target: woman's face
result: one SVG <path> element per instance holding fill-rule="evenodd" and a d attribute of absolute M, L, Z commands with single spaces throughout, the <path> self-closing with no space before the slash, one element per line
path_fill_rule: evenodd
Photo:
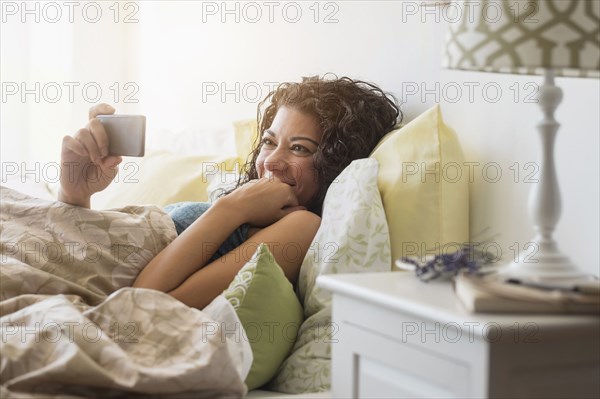
<path fill-rule="evenodd" d="M 305 206 L 310 205 L 318 190 L 317 174 L 313 164 L 313 158 L 321 139 L 321 133 L 316 119 L 313 116 L 282 105 L 278 110 L 269 128 L 262 133 L 262 145 L 256 163 L 258 177 L 275 177 L 292 187 L 298 199 L 300 205 Z"/>

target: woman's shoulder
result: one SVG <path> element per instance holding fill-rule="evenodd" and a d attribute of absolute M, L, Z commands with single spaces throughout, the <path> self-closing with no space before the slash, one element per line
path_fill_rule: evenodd
<path fill-rule="evenodd" d="M 316 231 L 320 225 L 321 219 L 318 215 L 312 212 L 305 210 L 298 210 L 300 211 L 295 211 L 283 217 L 280 221 L 276 222 L 277 224 L 282 225 L 289 228 L 295 228 L 302 227 L 303 229 L 312 228 Z M 249 238 L 263 229 L 264 228 L 258 227 L 250 226 L 248 230 L 247 238 Z"/>
<path fill-rule="evenodd" d="M 279 221 L 277 223 L 284 225 L 287 228 L 296 229 L 300 228 L 306 231 L 314 230 L 315 234 L 321 223 L 321 217 L 314 213 L 310 211 L 306 210 L 299 210 L 290 213 L 285 216 Z"/>

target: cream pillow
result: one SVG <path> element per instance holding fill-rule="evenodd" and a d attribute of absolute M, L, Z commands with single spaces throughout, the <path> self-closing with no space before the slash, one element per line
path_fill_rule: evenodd
<path fill-rule="evenodd" d="M 379 163 L 378 185 L 382 198 L 390 233 L 392 256 L 393 261 L 405 256 L 420 256 L 425 253 L 439 252 L 448 244 L 468 242 L 469 236 L 468 174 L 464 170 L 464 156 L 456 134 L 443 122 L 439 106 L 436 105 L 419 116 L 404 127 L 395 130 L 386 135 L 371 154 Z"/>
<path fill-rule="evenodd" d="M 92 208 L 97 209 L 103 209 L 116 208 L 128 205 L 152 204 L 162 206 L 181 201 L 195 201 L 202 202 L 208 200 L 207 189 L 211 179 L 219 176 L 219 171 L 233 169 L 236 161 L 235 157 L 223 156 L 182 156 L 166 151 L 149 152 L 144 158 L 127 158 L 122 162 L 118 176 L 112 184 L 105 190 L 92 196 Z"/>
<path fill-rule="evenodd" d="M 338 177 L 328 190 L 324 202 L 321 225 L 302 263 L 298 281 L 298 290 L 300 299 L 303 304 L 305 321 L 300 326 L 299 333 L 291 354 L 283 363 L 277 375 L 268 387 L 273 390 L 291 393 L 325 391 L 330 389 L 331 361 L 331 342 L 335 342 L 336 326 L 331 323 L 331 293 L 315 286 L 317 276 L 325 274 L 389 271 L 391 261 L 389 235 L 384 211 L 376 181 L 378 166 L 374 159 L 360 159 L 352 162 Z"/>
<path fill-rule="evenodd" d="M 244 166 L 252 149 L 258 134 L 256 119 L 247 119 L 233 122 L 236 153 L 237 157 L 235 161 L 236 164 L 234 169 L 220 170 L 211 181 L 207 188 L 208 194 L 208 201 L 213 202 L 217 199 L 224 193 L 234 189 L 237 185 L 239 179 L 242 172 L 241 168 Z"/>
<path fill-rule="evenodd" d="M 234 132 L 236 151 L 240 165 L 244 165 L 258 135 L 257 119 L 249 119 L 247 120 L 242 120 L 233 122 L 234 128 Z"/>

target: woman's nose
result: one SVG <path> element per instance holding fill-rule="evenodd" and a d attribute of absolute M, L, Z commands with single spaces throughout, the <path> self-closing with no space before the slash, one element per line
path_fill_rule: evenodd
<path fill-rule="evenodd" d="M 266 170 L 271 171 L 281 171 L 285 170 L 287 164 L 286 157 L 284 151 L 280 149 L 275 149 L 277 150 L 271 152 L 267 157 L 264 164 Z"/>
<path fill-rule="evenodd" d="M 265 159 L 264 168 L 268 175 L 277 177 L 283 181 L 291 181 L 295 180 L 295 175 L 297 171 L 295 165 L 289 160 L 287 152 L 278 150 L 274 151 Z"/>

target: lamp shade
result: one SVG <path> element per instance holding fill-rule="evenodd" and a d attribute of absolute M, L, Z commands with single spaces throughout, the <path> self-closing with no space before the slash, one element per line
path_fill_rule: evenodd
<path fill-rule="evenodd" d="M 446 68 L 497 72 L 534 74 L 540 73 L 545 69 L 554 69 L 557 76 L 598 77 L 600 68 L 600 1 L 576 0 L 504 0 L 470 0 L 459 3 L 450 3 L 447 10 L 449 25 L 444 62 Z"/>

